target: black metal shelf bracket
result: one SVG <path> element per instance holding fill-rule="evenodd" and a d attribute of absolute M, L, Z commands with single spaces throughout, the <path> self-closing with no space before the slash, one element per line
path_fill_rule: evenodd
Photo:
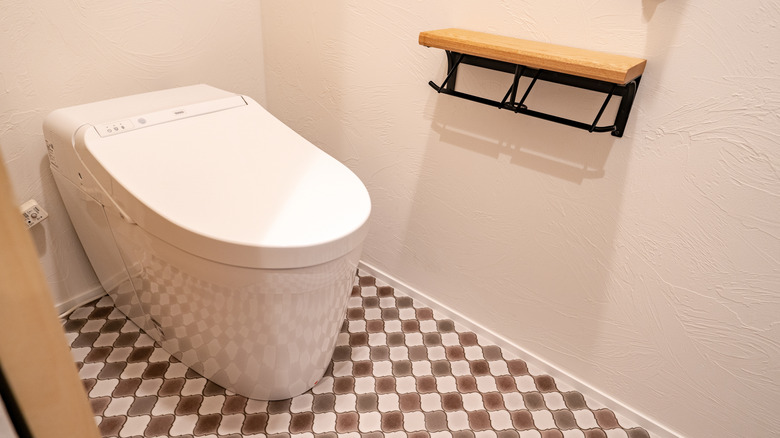
<path fill-rule="evenodd" d="M 448 72 L 441 86 L 429 80 L 429 85 L 438 92 L 491 106 L 585 130 L 589 132 L 609 132 L 614 136 L 622 138 L 642 75 L 623 85 L 547 70 L 540 69 L 446 50 L 448 65 Z M 604 93 L 606 97 L 592 123 L 587 123 L 529 109 L 524 103 L 538 80 Z M 458 68 L 464 64 L 471 65 L 492 70 L 513 74 L 512 84 L 501 101 L 494 100 L 461 92 L 455 90 Z M 597 126 L 611 99 L 616 95 L 620 96 L 621 100 L 613 124 Z M 516 100 L 519 93 L 519 82 L 523 75 L 532 79 L 524 91 L 519 101 Z"/>

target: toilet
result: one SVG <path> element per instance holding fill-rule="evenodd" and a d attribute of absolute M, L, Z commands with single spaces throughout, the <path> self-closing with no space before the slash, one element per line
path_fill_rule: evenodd
<path fill-rule="evenodd" d="M 43 126 L 51 170 L 72 223 L 99 280 L 118 309 L 184 365 L 226 389 L 249 398 L 263 400 L 287 399 L 310 389 L 322 378 L 329 364 L 343 321 L 371 211 L 369 192 L 354 173 L 283 124 L 251 98 L 202 84 L 129 96 L 55 110 L 46 117 Z"/>

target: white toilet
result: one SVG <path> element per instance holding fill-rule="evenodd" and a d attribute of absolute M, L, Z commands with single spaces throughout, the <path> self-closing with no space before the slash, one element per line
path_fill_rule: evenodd
<path fill-rule="evenodd" d="M 281 123 L 252 99 L 204 85 L 198 85 L 119 98 L 56 110 L 45 118 L 44 131 L 52 172 L 70 217 L 97 276 L 117 307 L 172 355 L 198 373 L 229 390 L 253 399 L 272 400 L 288 398 L 307 391 L 322 377 L 330 361 L 352 287 L 371 208 L 368 193 L 361 181 L 347 168 Z"/>

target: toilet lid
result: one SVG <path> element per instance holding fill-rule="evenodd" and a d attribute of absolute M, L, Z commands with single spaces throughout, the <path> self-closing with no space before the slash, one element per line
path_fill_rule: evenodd
<path fill-rule="evenodd" d="M 91 157 L 83 161 L 88 168 L 98 166 L 93 173 L 104 173 L 110 177 L 111 187 L 103 188 L 129 218 L 148 232 L 185 251 L 217 262 L 252 268 L 291 268 L 311 266 L 333 260 L 358 247 L 362 241 L 370 211 L 370 200 L 365 186 L 348 168 L 310 143 L 274 117 L 253 100 L 245 98 L 248 104 L 132 130 L 116 135 L 101 137 L 93 127 L 83 137 L 84 147 L 80 149 Z"/>

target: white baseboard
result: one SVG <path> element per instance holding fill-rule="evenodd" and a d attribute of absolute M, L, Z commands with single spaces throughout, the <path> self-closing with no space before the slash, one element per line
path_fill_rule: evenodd
<path fill-rule="evenodd" d="M 381 282 L 425 305 L 430 306 L 438 316 L 443 316 L 451 319 L 456 323 L 475 333 L 480 337 L 501 347 L 503 351 L 511 353 L 523 359 L 528 365 L 533 374 L 548 374 L 554 378 L 559 387 L 568 387 L 583 394 L 589 403 L 589 407 L 593 408 L 592 403 L 603 405 L 595 408 L 607 407 L 615 413 L 623 427 L 642 427 L 650 433 L 652 437 L 675 438 L 683 437 L 647 416 L 639 413 L 625 404 L 609 396 L 590 385 L 534 355 L 521 347 L 433 298 L 369 264 L 361 261 L 358 266 L 361 271 L 371 275 Z"/>
<path fill-rule="evenodd" d="M 86 291 L 60 304 L 56 305 L 56 311 L 60 318 L 64 318 L 74 310 L 83 305 L 106 294 L 105 290 L 100 286 Z"/>

